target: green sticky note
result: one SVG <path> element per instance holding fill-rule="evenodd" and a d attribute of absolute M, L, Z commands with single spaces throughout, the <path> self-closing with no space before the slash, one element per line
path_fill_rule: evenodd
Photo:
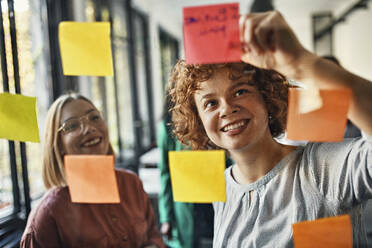
<path fill-rule="evenodd" d="M 169 152 L 169 161 L 171 181 L 174 201 L 184 202 L 203 203 L 218 202 L 216 201 L 226 202 L 225 177 L 224 178 L 225 163 L 225 154 L 223 150 L 215 150 L 213 151 L 173 151 Z"/>
<path fill-rule="evenodd" d="M 40 142 L 36 111 L 36 97 L 30 97 L 17 94 L 2 93 L 0 96 L 0 138 L 3 138 L 11 140 L 23 141 Z"/>
<path fill-rule="evenodd" d="M 113 76 L 113 67 L 111 47 L 110 36 L 110 22 L 61 22 L 59 25 L 59 39 L 62 63 L 64 75 L 77 75 L 100 76 Z"/>

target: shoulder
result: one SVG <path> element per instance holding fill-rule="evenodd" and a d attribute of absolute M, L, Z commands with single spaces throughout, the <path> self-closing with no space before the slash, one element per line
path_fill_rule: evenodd
<path fill-rule="evenodd" d="M 127 178 L 129 180 L 139 180 L 138 176 L 132 171 L 127 169 L 119 168 L 115 168 L 115 172 L 117 176 L 123 178 Z"/>
<path fill-rule="evenodd" d="M 148 197 L 144 189 L 142 182 L 136 174 L 130 171 L 123 169 L 115 169 L 117 177 L 117 183 L 121 197 L 121 200 L 126 202 L 126 203 L 130 202 L 130 204 L 135 204 L 142 203 L 144 199 L 147 199 Z"/>
<path fill-rule="evenodd" d="M 50 225 L 49 224 L 54 222 L 54 215 L 58 213 L 57 208 L 63 207 L 64 203 L 69 202 L 70 200 L 69 192 L 67 187 L 56 187 L 58 188 L 53 188 L 47 191 L 42 198 L 38 204 L 31 212 L 28 218 L 27 224 L 24 234 L 31 233 L 34 229 L 38 229 L 46 224 Z"/>
<path fill-rule="evenodd" d="M 135 185 L 142 185 L 142 183 L 138 176 L 133 172 L 132 171 L 120 168 L 116 168 L 115 171 L 118 180 L 118 184 Z"/>
<path fill-rule="evenodd" d="M 304 148 L 302 155 L 299 160 L 301 169 L 306 171 L 310 170 L 311 173 L 316 177 L 320 175 L 327 175 L 328 178 L 330 173 L 334 174 L 337 171 L 345 171 L 349 169 L 356 168 L 362 165 L 367 165 L 369 164 L 368 160 L 371 158 L 372 152 L 370 141 L 365 138 L 361 137 L 359 138 L 345 139 L 341 142 L 308 143 Z"/>
<path fill-rule="evenodd" d="M 54 187 L 56 188 L 49 189 L 44 195 L 35 209 L 36 212 L 53 209 L 53 207 L 63 202 L 70 201 L 70 199 L 68 187 Z"/>
<path fill-rule="evenodd" d="M 371 149 L 369 148 L 365 138 L 348 138 L 340 142 L 320 142 L 308 143 L 304 148 L 304 156 L 312 160 L 325 160 L 330 159 L 332 160 L 343 159 L 351 153 L 357 152 L 358 153 L 365 149 Z"/>

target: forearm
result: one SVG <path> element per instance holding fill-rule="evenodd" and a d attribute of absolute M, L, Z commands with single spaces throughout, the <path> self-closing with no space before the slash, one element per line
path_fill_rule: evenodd
<path fill-rule="evenodd" d="M 297 80 L 306 84 L 312 84 L 322 89 L 349 88 L 352 93 L 352 97 L 348 114 L 348 118 L 363 131 L 371 135 L 372 133 L 372 82 L 362 78 L 350 72 L 330 61 L 321 58 L 311 53 L 307 52 L 307 54 L 304 54 L 298 64 L 298 69 L 292 75 L 288 75 L 288 77 Z M 344 99 L 340 99 L 341 102 Z"/>

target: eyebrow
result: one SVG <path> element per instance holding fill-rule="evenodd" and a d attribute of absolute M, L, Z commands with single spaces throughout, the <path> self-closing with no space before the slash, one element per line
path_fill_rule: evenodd
<path fill-rule="evenodd" d="M 91 108 L 93 109 L 89 109 L 85 112 L 86 113 L 79 117 L 71 117 L 63 121 L 62 124 L 69 120 L 74 119 L 79 119 L 79 118 L 88 114 L 94 111 L 96 111 L 96 109 L 95 109 Z"/>
<path fill-rule="evenodd" d="M 256 87 L 256 84 L 254 82 L 250 81 L 246 82 L 242 81 L 241 82 L 233 83 L 235 84 L 230 87 L 230 90 L 232 90 L 236 88 L 240 87 L 244 85 L 253 86 L 251 87 Z M 203 95 L 201 98 L 201 100 L 207 99 L 212 97 L 216 94 L 212 93 L 210 93 Z"/>
<path fill-rule="evenodd" d="M 212 93 L 210 93 L 203 95 L 201 98 L 201 100 L 207 99 L 212 97 L 216 94 Z"/>
<path fill-rule="evenodd" d="M 230 89 L 234 89 L 239 87 L 245 85 L 256 87 L 256 84 L 255 83 L 251 81 L 245 82 L 244 81 L 242 82 L 233 83 L 235 84 L 231 86 Z"/>

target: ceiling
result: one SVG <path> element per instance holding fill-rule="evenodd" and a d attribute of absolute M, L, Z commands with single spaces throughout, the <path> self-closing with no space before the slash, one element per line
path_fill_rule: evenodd
<path fill-rule="evenodd" d="M 346 7 L 356 1 L 348 0 L 273 0 L 273 4 L 275 8 L 281 11 L 293 15 L 291 14 L 301 15 L 313 12 L 326 11 L 338 11 L 344 7 Z M 239 2 L 240 6 L 240 11 L 242 14 L 248 12 L 254 0 L 150 0 L 158 5 L 163 6 L 166 10 L 172 9 L 174 13 L 182 13 L 182 8 L 188 6 L 193 6 L 211 4 L 225 3 L 234 2 Z"/>
<path fill-rule="evenodd" d="M 312 38 L 309 31 L 311 16 L 315 13 L 332 11 L 334 17 L 337 17 L 355 3 L 361 0 L 272 0 L 275 9 L 279 10 L 283 15 L 296 33 L 301 33 L 302 29 L 307 31 L 305 33 L 301 34 L 305 47 L 310 48 Z M 182 27 L 182 12 L 183 7 L 225 3 L 238 2 L 240 7 L 240 13 L 243 14 L 249 13 L 253 0 L 132 0 L 135 2 L 133 3 L 140 2 L 150 9 L 158 15 L 162 16 L 167 15 L 168 20 L 172 20 L 173 26 Z M 181 27 L 177 30 L 182 30 Z M 371 2 L 372 0 L 365 0 Z"/>

